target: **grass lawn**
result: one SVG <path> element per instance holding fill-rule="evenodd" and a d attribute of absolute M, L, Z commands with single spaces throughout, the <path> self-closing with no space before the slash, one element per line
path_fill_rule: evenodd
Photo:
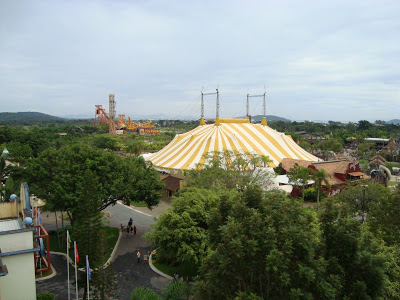
<path fill-rule="evenodd" d="M 59 229 L 60 234 L 59 239 L 60 245 L 58 241 L 56 232 L 50 232 L 49 235 L 50 251 L 66 253 L 66 243 L 65 228 L 63 229 Z M 103 227 L 104 232 L 105 230 L 106 242 L 108 245 L 106 252 L 106 261 L 109 258 L 115 246 L 119 236 L 119 229 L 114 227 Z M 74 259 L 73 249 L 70 249 L 69 253 L 70 259 Z M 79 253 L 79 245 L 77 245 L 78 251 Z M 72 242 L 72 248 L 73 246 L 73 239 Z"/>
<path fill-rule="evenodd" d="M 131 200 L 131 205 L 138 207 L 147 207 L 147 204 L 143 201 L 136 202 L 132 201 Z"/>
<path fill-rule="evenodd" d="M 175 272 L 181 277 L 182 276 L 186 277 L 189 276 L 189 280 L 192 281 L 195 276 L 197 276 L 198 269 L 194 264 L 188 263 L 180 263 L 173 266 L 157 262 L 153 264 L 157 269 L 171 276 L 173 276 Z"/>
<path fill-rule="evenodd" d="M 42 272 L 42 277 L 40 273 L 36 273 L 35 275 L 35 279 L 36 279 L 49 276 L 54 272 L 51 270 L 47 270 L 49 271 Z"/>

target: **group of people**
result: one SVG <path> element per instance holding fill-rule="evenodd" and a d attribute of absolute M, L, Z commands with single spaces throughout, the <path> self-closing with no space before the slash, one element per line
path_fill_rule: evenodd
<path fill-rule="evenodd" d="M 128 235 L 130 232 L 132 236 L 133 234 L 136 235 L 137 231 L 137 229 L 135 225 L 133 225 L 133 220 L 131 217 L 128 223 L 127 230 Z"/>

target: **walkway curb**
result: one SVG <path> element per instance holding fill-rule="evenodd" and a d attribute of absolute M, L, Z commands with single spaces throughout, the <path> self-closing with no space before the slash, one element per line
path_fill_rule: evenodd
<path fill-rule="evenodd" d="M 111 254 L 109 259 L 107 261 L 103 267 L 105 267 L 109 265 L 113 260 L 114 262 L 115 256 L 114 258 L 117 249 L 120 243 L 120 241 L 122 237 L 122 232 L 120 229 L 119 234 L 119 236 L 114 248 Z"/>
<path fill-rule="evenodd" d="M 37 281 L 42 281 L 53 278 L 53 277 L 57 275 L 57 272 L 51 264 L 52 274 L 48 275 L 50 276 L 42 277 L 35 279 L 35 283 Z"/>
<path fill-rule="evenodd" d="M 162 272 L 155 267 L 152 262 L 152 254 L 150 254 L 149 259 L 149 265 L 152 270 L 161 276 L 162 276 L 170 280 L 173 280 L 173 277 L 166 274 Z M 194 286 L 195 284 L 195 282 L 189 281 L 189 285 Z"/>
<path fill-rule="evenodd" d="M 155 217 L 155 216 L 145 213 L 139 210 L 135 209 L 132 207 L 124 204 L 122 201 L 118 200 L 117 203 L 126 207 L 138 213 L 145 215 L 149 217 Z"/>
<path fill-rule="evenodd" d="M 113 261 L 115 254 L 120 242 L 122 236 L 122 232 L 120 230 L 119 232 L 119 236 L 117 241 L 111 254 L 109 258 L 103 266 L 103 268 L 105 268 Z M 57 255 L 61 255 L 65 257 L 74 268 L 74 266 L 75 262 L 65 253 L 60 252 L 50 251 L 51 254 Z M 39 279 L 41 280 L 49 279 L 53 277 L 57 274 L 57 273 L 51 264 L 52 269 L 54 272 L 53 274 L 48 276 L 49 277 L 41 278 Z M 83 268 L 78 268 L 79 271 L 87 271 Z"/>
<path fill-rule="evenodd" d="M 152 254 L 150 254 L 149 258 L 148 262 L 149 260 L 149 265 L 152 270 L 158 274 L 168 279 L 173 280 L 173 277 L 166 274 L 160 271 L 153 265 L 152 260 Z"/>

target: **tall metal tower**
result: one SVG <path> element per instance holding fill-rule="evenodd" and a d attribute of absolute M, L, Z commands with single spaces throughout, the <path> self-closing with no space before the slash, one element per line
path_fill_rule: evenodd
<path fill-rule="evenodd" d="M 201 125 L 203 125 L 202 123 L 204 123 L 204 96 L 211 95 L 216 95 L 216 118 L 219 118 L 219 91 L 220 90 L 216 89 L 216 92 L 207 93 L 203 93 L 203 90 L 201 93 Z"/>
<path fill-rule="evenodd" d="M 251 95 L 247 94 L 246 112 L 246 116 L 250 119 L 251 118 L 250 113 L 250 111 L 249 98 L 254 97 L 263 97 L 263 118 L 267 119 L 266 118 L 266 90 L 263 94 L 259 95 Z"/>
<path fill-rule="evenodd" d="M 115 95 L 113 94 L 109 94 L 109 120 L 110 118 L 109 127 L 109 134 L 114 135 L 115 135 L 116 125 L 116 115 L 115 106 L 116 104 L 115 99 Z"/>

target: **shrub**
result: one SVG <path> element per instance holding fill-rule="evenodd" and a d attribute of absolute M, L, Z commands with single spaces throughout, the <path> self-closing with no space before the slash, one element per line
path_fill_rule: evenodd
<path fill-rule="evenodd" d="M 307 201 L 311 201 L 313 202 L 317 201 L 317 189 L 313 187 L 314 188 L 309 188 L 305 190 L 305 195 L 304 199 Z M 320 196 L 322 196 L 322 194 L 325 194 L 322 191 Z"/>
<path fill-rule="evenodd" d="M 37 300 L 55 300 L 55 298 L 53 294 L 49 292 L 45 292 L 37 294 Z"/>
<path fill-rule="evenodd" d="M 143 287 L 140 287 L 136 288 L 131 292 L 130 299 L 133 300 L 161 300 L 161 298 L 152 290 L 148 288 Z"/>

